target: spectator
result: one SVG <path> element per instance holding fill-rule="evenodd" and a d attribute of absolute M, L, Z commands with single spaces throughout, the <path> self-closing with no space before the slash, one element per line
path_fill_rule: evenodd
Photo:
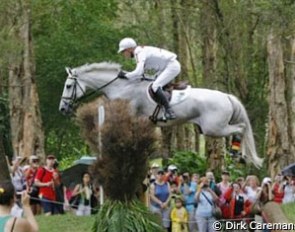
<path fill-rule="evenodd" d="M 12 183 L 14 186 L 16 193 L 19 193 L 16 195 L 18 200 L 19 198 L 20 200 L 22 192 L 26 189 L 26 187 L 25 176 L 22 168 L 21 165 L 25 162 L 26 158 L 18 157 L 16 157 L 14 161 L 11 163 L 13 164 L 11 168 Z"/>
<path fill-rule="evenodd" d="M 84 172 L 81 177 L 82 177 L 82 183 L 77 185 L 76 186 L 72 194 L 72 197 L 78 197 L 78 208 L 76 212 L 76 215 L 79 216 L 87 216 L 91 215 L 91 210 L 93 203 L 92 201 L 95 201 L 94 192 L 93 186 L 92 186 L 90 174 L 88 172 Z"/>
<path fill-rule="evenodd" d="M 209 188 L 209 181 L 206 177 L 202 177 L 201 180 L 198 190 L 195 197 L 198 204 L 198 206 L 196 210 L 195 218 L 197 222 L 198 226 L 198 230 L 203 232 L 207 231 L 210 232 L 214 231 L 213 223 L 217 220 L 213 217 L 213 211 L 214 201 L 215 203 L 218 201 L 218 197 L 213 190 Z"/>
<path fill-rule="evenodd" d="M 152 183 L 156 180 L 156 176 L 158 171 L 160 167 L 157 163 L 153 163 L 150 170 L 150 175 L 149 180 L 150 178 L 150 183 Z"/>
<path fill-rule="evenodd" d="M 272 187 L 272 181 L 270 177 L 265 177 L 262 182 L 260 191 L 259 191 L 257 195 L 257 199 L 263 204 L 265 204 L 269 201 L 273 200 Z"/>
<path fill-rule="evenodd" d="M 38 168 L 38 170 L 35 179 L 35 185 L 39 187 L 39 196 L 41 199 L 41 204 L 43 208 L 43 212 L 44 212 L 46 216 L 54 214 L 58 211 L 57 210 L 55 202 L 56 198 L 54 180 L 59 176 L 54 169 L 55 157 L 54 155 L 48 155 L 46 158 L 46 165 L 43 167 Z"/>
<path fill-rule="evenodd" d="M 197 183 L 193 181 L 191 181 L 189 173 L 184 173 L 182 176 L 183 181 L 182 182 L 180 186 L 181 192 L 183 196 L 186 209 L 189 215 L 189 231 L 194 231 L 196 228 L 196 223 L 194 222 L 195 216 L 195 205 L 196 201 L 195 200 L 195 196 L 197 188 Z"/>
<path fill-rule="evenodd" d="M 170 211 L 169 204 L 171 197 L 170 183 L 164 181 L 164 172 L 163 170 L 159 170 L 157 174 L 156 181 L 151 185 L 150 192 L 151 205 L 150 206 L 151 212 L 157 214 L 161 217 L 163 227 L 168 230 L 170 226 Z"/>
<path fill-rule="evenodd" d="M 173 208 L 175 207 L 175 202 L 177 198 L 181 198 L 182 196 L 178 186 L 177 187 L 177 183 L 173 182 L 170 185 L 171 190 L 171 194 L 170 207 Z"/>
<path fill-rule="evenodd" d="M 29 167 L 26 171 L 25 174 L 27 187 L 26 188 L 30 196 L 30 204 L 34 215 L 38 215 L 41 214 L 41 207 L 39 197 L 39 188 L 33 184 L 36 182 L 34 182 L 39 166 L 39 159 L 37 156 L 33 155 L 29 157 Z"/>
<path fill-rule="evenodd" d="M 55 193 L 57 202 L 55 206 L 55 213 L 58 214 L 64 214 L 64 208 L 66 208 L 69 204 L 66 194 L 66 188 L 62 182 L 61 177 L 58 170 L 58 166 L 59 164 L 57 160 L 55 159 L 53 167 L 55 171 L 54 172 L 53 174 L 54 188 Z"/>
<path fill-rule="evenodd" d="M 187 227 L 188 221 L 188 214 L 187 210 L 183 207 L 183 202 L 181 198 L 176 198 L 175 203 L 175 208 L 174 206 L 171 212 L 172 230 L 172 232 L 188 232 L 188 225 Z"/>
<path fill-rule="evenodd" d="M 220 207 L 222 211 L 222 214 L 223 218 L 229 218 L 230 212 L 229 213 L 229 209 L 230 211 L 228 202 L 226 202 L 225 198 L 225 194 L 228 190 L 229 189 L 231 184 L 230 183 L 230 174 L 228 171 L 224 170 L 223 172 L 222 170 L 222 181 L 219 183 L 217 185 L 221 192 L 220 196 L 219 197 L 219 201 Z"/>
<path fill-rule="evenodd" d="M 285 203 L 289 203 L 294 202 L 295 186 L 291 175 L 287 176 L 284 176 L 284 180 L 283 185 L 284 194 L 283 201 L 282 201 L 285 205 Z"/>
<path fill-rule="evenodd" d="M 248 198 L 246 194 L 242 191 L 242 186 L 238 183 L 236 182 L 232 184 L 232 185 L 227 191 L 225 194 L 225 198 L 228 203 L 229 201 L 230 209 L 229 218 L 232 219 L 241 219 L 246 217 L 250 214 L 251 208 L 252 203 L 251 202 Z"/>
<path fill-rule="evenodd" d="M 173 165 L 169 165 L 168 167 L 168 171 L 166 175 L 165 176 L 164 182 L 165 180 L 165 182 L 169 182 L 170 185 L 173 182 L 177 183 L 178 187 L 180 183 L 179 182 L 179 178 L 177 174 L 177 168 L 176 166 L 172 164 Z"/>
<path fill-rule="evenodd" d="M 251 202 L 252 203 L 256 202 L 257 198 L 257 194 L 260 189 L 260 184 L 258 179 L 257 176 L 253 175 L 249 175 L 251 176 L 247 176 L 246 180 L 244 184 L 243 189 L 248 198 Z"/>
<path fill-rule="evenodd" d="M 273 199 L 274 202 L 281 204 L 283 200 L 284 196 L 284 191 L 283 186 L 284 188 L 283 176 L 280 174 L 276 175 L 275 178 L 274 183 L 272 187 Z"/>
<path fill-rule="evenodd" d="M 236 180 L 236 182 L 240 184 L 241 186 L 245 186 L 245 181 L 244 177 L 238 177 Z"/>
<path fill-rule="evenodd" d="M 196 184 L 197 185 L 199 181 L 199 177 L 200 177 L 198 173 L 193 173 L 192 176 L 192 182 L 195 182 Z"/>
<path fill-rule="evenodd" d="M 215 178 L 213 172 L 206 172 L 206 177 L 209 181 L 209 187 L 214 191 L 217 196 L 220 196 L 221 194 L 221 192 L 217 185 L 215 181 Z"/>
<path fill-rule="evenodd" d="M 6 181 L 7 182 L 0 182 L 0 231 L 6 231 L 29 232 L 37 232 L 39 228 L 37 223 L 31 210 L 29 200 L 29 195 L 25 192 L 22 193 L 21 200 L 25 218 L 15 218 L 10 215 L 11 210 L 14 203 L 15 195 L 15 191 L 14 187 L 10 182 Z"/>

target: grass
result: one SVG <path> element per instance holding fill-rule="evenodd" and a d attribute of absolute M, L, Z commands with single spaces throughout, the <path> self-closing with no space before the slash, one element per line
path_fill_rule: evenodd
<path fill-rule="evenodd" d="M 283 211 L 287 217 L 290 221 L 290 222 L 295 223 L 295 203 L 289 203 L 287 204 L 282 204 L 282 207 Z"/>
<path fill-rule="evenodd" d="M 42 232 L 90 232 L 95 220 L 95 216 L 91 216 L 79 217 L 71 214 L 67 214 L 65 215 L 41 216 L 36 217 L 37 220 L 39 225 L 39 231 Z"/>

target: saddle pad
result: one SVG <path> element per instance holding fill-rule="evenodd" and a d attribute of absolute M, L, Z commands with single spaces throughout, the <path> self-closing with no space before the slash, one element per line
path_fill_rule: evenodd
<path fill-rule="evenodd" d="M 178 104 L 185 100 L 189 94 L 190 90 L 191 90 L 191 86 L 189 84 L 186 89 L 182 90 L 174 90 L 173 89 L 171 98 L 170 103 L 171 106 Z M 151 96 L 149 92 L 150 84 L 147 88 L 147 91 L 146 91 L 148 99 L 153 102 L 157 104 L 153 98 Z"/>
<path fill-rule="evenodd" d="M 171 98 L 170 103 L 171 107 L 172 106 L 180 103 L 185 100 L 188 96 L 191 89 L 191 87 L 189 84 L 186 89 L 182 90 L 174 90 L 173 89 Z"/>

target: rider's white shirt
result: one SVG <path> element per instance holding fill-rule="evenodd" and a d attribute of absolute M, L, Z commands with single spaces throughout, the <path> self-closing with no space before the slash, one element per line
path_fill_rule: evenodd
<path fill-rule="evenodd" d="M 137 46 L 134 51 L 134 57 L 137 63 L 136 69 L 133 71 L 126 74 L 127 78 L 134 78 L 139 76 L 143 74 L 145 70 L 153 70 L 157 72 L 160 72 L 164 70 L 169 62 L 176 59 L 177 55 L 171 52 L 164 49 L 159 48 L 150 46 Z"/>

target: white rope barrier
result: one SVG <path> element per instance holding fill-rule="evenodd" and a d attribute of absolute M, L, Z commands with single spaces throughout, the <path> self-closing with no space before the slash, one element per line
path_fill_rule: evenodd
<path fill-rule="evenodd" d="M 252 221 L 256 219 L 253 217 L 249 217 L 234 219 L 216 219 L 212 217 L 213 218 L 209 218 L 209 220 L 222 222 L 231 221 Z M 72 204 L 67 204 L 64 202 L 56 201 L 45 199 L 33 197 L 30 197 L 30 199 L 46 202 L 50 202 L 59 205 L 64 205 L 72 208 L 76 205 Z M 180 221 L 174 221 L 170 219 L 162 219 L 162 221 L 169 222 L 186 223 L 195 223 L 197 222 L 197 218 L 196 220 Z M 90 209 L 94 210 L 98 208 L 94 208 L 90 207 Z M 156 213 L 155 213 L 156 215 L 158 214 Z M 160 215 L 159 213 L 158 215 Z"/>

